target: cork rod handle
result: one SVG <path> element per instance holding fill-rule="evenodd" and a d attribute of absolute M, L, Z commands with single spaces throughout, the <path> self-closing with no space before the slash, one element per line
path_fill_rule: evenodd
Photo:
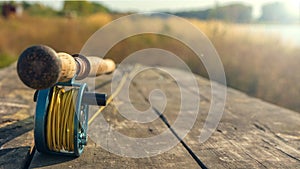
<path fill-rule="evenodd" d="M 17 66 L 17 70 L 19 77 L 24 84 L 34 89 L 45 89 L 53 86 L 58 82 L 64 82 L 68 81 L 74 77 L 77 79 L 83 79 L 89 76 L 92 77 L 99 76 L 99 75 L 112 72 L 115 68 L 115 63 L 110 59 L 104 59 L 97 57 L 86 57 L 78 54 L 72 56 L 69 54 L 61 52 L 57 53 L 51 48 L 47 46 L 41 45 L 35 45 L 37 46 L 32 46 L 23 51 L 18 60 Z"/>

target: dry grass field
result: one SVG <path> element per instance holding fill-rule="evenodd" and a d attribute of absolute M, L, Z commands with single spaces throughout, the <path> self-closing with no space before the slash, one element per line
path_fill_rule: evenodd
<path fill-rule="evenodd" d="M 246 33 L 240 30 L 238 25 L 236 25 L 213 21 L 206 22 L 197 20 L 189 20 L 195 25 L 211 40 L 219 54 L 224 66 L 228 85 L 232 87 L 243 91 L 251 95 L 300 112 L 300 106 L 299 102 L 300 94 L 300 75 L 299 71 L 300 59 L 300 48 L 284 44 L 279 37 L 273 37 L 261 34 Z M 66 18 L 54 17 L 50 18 L 32 17 L 26 16 L 9 20 L 0 19 L 0 67 L 4 67 L 15 61 L 22 50 L 33 44 L 43 44 L 48 45 L 59 51 L 63 51 L 71 53 L 78 53 L 88 38 L 99 28 L 117 17 L 109 14 L 98 14 L 87 17 L 70 20 Z M 151 34 L 136 36 L 126 39 L 114 46 L 106 56 L 114 59 L 119 62 L 131 53 L 138 50 L 151 47 L 157 47 L 171 51 L 182 58 L 191 68 L 196 73 L 206 76 L 206 73 L 200 62 L 189 48 L 170 38 Z M 156 25 L 163 23 L 156 19 L 150 22 Z M 134 21 L 130 24 L 134 25 Z"/>

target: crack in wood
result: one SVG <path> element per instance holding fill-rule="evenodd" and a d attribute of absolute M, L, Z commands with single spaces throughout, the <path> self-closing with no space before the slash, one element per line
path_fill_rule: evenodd
<path fill-rule="evenodd" d="M 253 124 L 255 125 L 254 126 L 264 132 L 264 137 L 262 137 L 262 141 L 266 143 L 272 147 L 273 147 L 280 152 L 285 155 L 299 162 L 300 162 L 299 156 L 298 158 L 290 153 L 293 152 L 299 154 L 299 151 L 292 147 L 288 145 L 287 146 L 288 141 L 284 139 L 279 136 L 267 126 L 265 125 L 260 124 L 257 122 Z M 269 138 L 271 140 L 266 140 Z M 286 151 L 291 151 L 289 152 Z"/>
<path fill-rule="evenodd" d="M 252 155 L 245 151 L 243 151 L 245 154 L 256 162 L 261 165 L 265 168 L 269 168 L 266 166 L 261 162 L 252 156 Z"/>
<path fill-rule="evenodd" d="M 272 143 L 269 141 L 265 139 L 262 139 L 262 141 L 273 147 L 280 152 L 285 155 L 288 156 L 288 157 L 293 159 L 299 162 L 300 162 L 300 159 L 296 157 L 293 155 L 292 155 L 289 153 L 285 151 L 279 147 L 277 146 L 280 146 L 275 143 Z M 294 151 L 296 151 L 295 149 Z"/>
<path fill-rule="evenodd" d="M 252 124 L 255 125 L 253 126 L 260 130 L 264 132 L 266 132 L 266 130 L 261 126 L 256 123 Z"/>
<path fill-rule="evenodd" d="M 25 161 L 24 167 L 23 165 L 22 169 L 28 169 L 30 165 L 34 155 L 36 151 L 36 147 L 34 146 L 33 146 L 30 151 L 29 151 Z"/>
<path fill-rule="evenodd" d="M 284 154 L 293 159 L 299 162 L 300 162 L 300 159 L 284 151 L 283 150 L 276 147 L 275 148 Z"/>
<path fill-rule="evenodd" d="M 259 123 L 260 122 L 256 122 L 252 124 L 258 129 L 262 131 L 267 132 L 271 134 L 275 137 L 279 139 L 281 141 L 287 143 L 288 141 L 281 137 L 273 131 L 267 126 Z"/>
<path fill-rule="evenodd" d="M 0 147 L 9 141 L 29 131 L 33 129 L 33 117 L 31 116 L 26 119 L 19 121 L 18 121 L 14 123 L 1 128 L 0 129 L 1 136 L 0 137 Z"/>
<path fill-rule="evenodd" d="M 241 146 L 234 143 L 235 142 L 230 141 L 230 138 L 227 137 L 227 135 L 221 132 L 222 135 L 226 138 L 228 139 L 225 139 L 227 142 L 235 147 L 236 147 L 242 151 L 244 153 L 250 158 L 254 160 L 254 161 L 262 166 L 262 167 L 267 168 L 268 168 L 268 167 L 264 165 L 264 164 L 249 153 Z"/>
<path fill-rule="evenodd" d="M 176 131 L 172 128 L 166 117 L 154 107 L 151 108 L 156 112 L 156 113 L 162 121 L 168 128 L 172 133 L 180 142 L 186 150 L 192 157 L 199 166 L 200 167 L 203 169 L 205 169 L 207 168 L 203 162 L 200 159 L 193 151 L 183 140 L 184 139 L 180 138 Z M 149 100 L 143 94 L 141 90 L 136 86 L 138 86 L 133 80 L 132 82 L 133 86 L 137 89 L 138 93 L 144 98 L 144 100 L 150 104 Z"/>

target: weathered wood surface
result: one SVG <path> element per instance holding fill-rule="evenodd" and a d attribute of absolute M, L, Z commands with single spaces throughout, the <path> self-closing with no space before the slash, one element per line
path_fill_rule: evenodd
<path fill-rule="evenodd" d="M 203 78 L 197 77 L 201 97 L 200 106 L 196 122 L 183 141 L 170 150 L 156 156 L 141 158 L 132 158 L 119 156 L 105 150 L 100 146 L 96 144 L 97 140 L 106 138 L 91 138 L 81 157 L 75 159 L 68 157 L 45 155 L 35 152 L 29 166 L 31 168 L 199 168 L 198 164 L 186 149 L 188 148 L 209 168 L 300 168 L 300 113 L 281 108 L 251 97 L 232 89 L 227 89 L 227 99 L 224 113 L 217 129 L 205 143 L 199 143 L 199 136 L 206 119 L 211 99 L 210 82 Z M 34 105 L 32 98 L 34 91 L 27 88 L 18 80 L 15 70 L 15 66 L 0 70 L 0 115 L 0 159 L 0 168 L 22 168 L 30 159 L 28 151 L 33 139 L 32 131 L 33 123 Z M 158 88 L 165 92 L 168 102 L 163 114 L 172 126 L 178 115 L 180 99 L 180 93 L 177 85 L 173 78 L 165 73 L 151 68 L 135 77 L 130 88 L 130 97 L 133 104 L 138 110 L 145 110 L 149 108 L 150 104 L 147 98 L 152 90 Z M 151 137 L 170 130 L 160 117 L 149 123 L 136 123 L 126 119 L 117 112 L 115 105 L 122 105 L 125 110 L 127 103 L 121 101 L 110 104 L 101 114 L 113 129 L 127 136 L 140 138 Z M 97 91 L 111 94 L 111 75 L 104 75 L 96 79 Z M 110 133 L 97 127 L 96 123 L 89 127 L 95 128 L 100 132 L 105 132 L 108 137 Z M 119 146 L 117 142 L 108 143 L 115 148 Z M 186 87 L 187 92 L 193 95 L 193 91 Z M 94 106 L 90 112 L 97 111 Z M 218 85 L 219 89 L 224 86 Z M 181 72 L 184 78 L 185 73 Z"/>
<path fill-rule="evenodd" d="M 33 124 L 34 104 L 32 100 L 33 91 L 24 86 L 21 81 L 17 77 L 15 64 L 10 67 L 0 70 L 0 168 L 6 169 L 7 168 L 22 168 L 27 163 L 30 148 L 33 142 Z"/>

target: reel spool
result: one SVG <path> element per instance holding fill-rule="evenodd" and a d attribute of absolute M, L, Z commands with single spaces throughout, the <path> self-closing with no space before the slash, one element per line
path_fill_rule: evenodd
<path fill-rule="evenodd" d="M 80 156 L 87 142 L 88 114 L 89 105 L 93 105 L 106 106 L 106 94 L 89 93 L 86 83 L 81 84 L 75 83 L 71 80 L 70 82 L 57 84 L 51 88 L 37 91 L 36 98 L 36 112 L 35 116 L 34 139 L 37 150 L 42 153 L 59 154 L 75 156 Z"/>
<path fill-rule="evenodd" d="M 86 57 L 78 54 L 72 56 L 66 53 L 57 53 L 52 49 L 46 46 L 40 45 L 29 47 L 20 55 L 17 66 L 18 75 L 25 85 L 37 90 L 34 96 L 34 100 L 36 103 L 36 109 L 34 129 L 34 138 L 36 149 L 41 153 L 76 156 L 80 156 L 87 142 L 88 115 L 89 105 L 106 106 L 106 94 L 101 94 L 89 92 L 86 83 L 75 83 L 75 80 L 80 80 L 89 76 L 91 77 L 112 72 L 115 68 L 115 63 L 109 59 L 103 59 L 96 57 Z"/>

